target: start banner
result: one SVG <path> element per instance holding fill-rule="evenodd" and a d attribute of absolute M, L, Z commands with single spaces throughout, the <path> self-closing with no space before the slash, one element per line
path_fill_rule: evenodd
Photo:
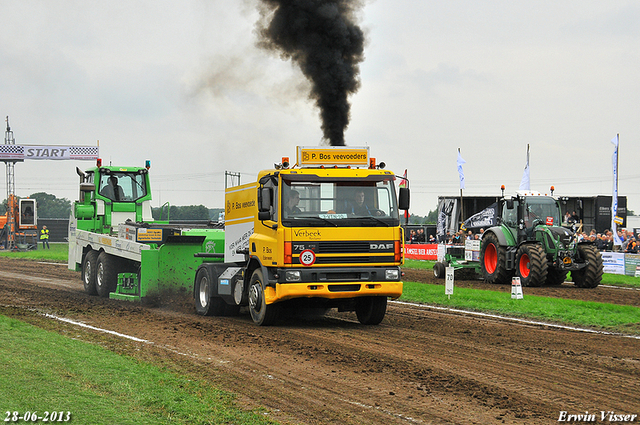
<path fill-rule="evenodd" d="M 99 158 L 99 146 L 57 146 L 35 145 L 21 145 L 5 144 L 0 146 L 0 160 L 13 160 L 17 161 L 32 160 L 95 160 Z"/>

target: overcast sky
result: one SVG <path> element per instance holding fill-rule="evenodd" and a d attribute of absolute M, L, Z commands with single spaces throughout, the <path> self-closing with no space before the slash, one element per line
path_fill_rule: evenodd
<path fill-rule="evenodd" d="M 559 196 L 611 195 L 613 183 L 611 138 L 620 133 L 619 189 L 630 209 L 640 213 L 640 3 L 636 1 L 445 1 L 374 0 L 365 2 L 358 22 L 367 35 L 360 90 L 352 97 L 351 122 L 344 136 L 348 146 L 369 145 L 371 154 L 399 175 L 408 169 L 413 213 L 423 215 L 436 208 L 438 195 L 460 195 L 456 158 L 459 147 L 465 162 L 466 195 L 499 195 L 502 183 L 510 194 L 518 188 L 530 144 L 531 189 L 546 193 L 553 184 Z M 243 184 L 253 180 L 260 169 L 270 168 L 284 156 L 295 157 L 295 146 L 318 146 L 322 138 L 318 111 L 306 95 L 308 85 L 295 66 L 256 48 L 255 22 L 259 19 L 255 1 L 56 1 L 0 0 L 2 27 L 0 34 L 0 115 L 8 117 L 18 145 L 99 145 L 104 164 L 141 166 L 150 159 L 154 206 L 203 204 L 211 208 L 224 206 L 224 171 L 240 172 Z M 73 200 L 79 195 L 75 167 L 90 168 L 91 161 L 27 161 L 15 165 L 16 195 L 23 196 L 42 191 Z"/>

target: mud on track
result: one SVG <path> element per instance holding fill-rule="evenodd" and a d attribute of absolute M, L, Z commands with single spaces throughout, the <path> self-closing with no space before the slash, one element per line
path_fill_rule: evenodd
<path fill-rule="evenodd" d="M 230 318 L 197 317 L 188 297 L 152 307 L 84 295 L 78 273 L 67 271 L 66 267 L 0 258 L 0 313 L 101 345 L 115 351 L 169 367 L 176 371 L 207 380 L 238 395 L 240 404 L 249 407 L 265 406 L 268 415 L 285 423 L 318 424 L 427 424 L 431 423 L 482 424 L 498 423 L 533 424 L 557 423 L 560 410 L 575 414 L 613 410 L 619 413 L 640 413 L 640 339 L 575 332 L 426 310 L 416 307 L 390 304 L 387 316 L 380 326 L 368 327 L 358 324 L 353 313 L 336 314 L 320 319 L 295 317 L 281 322 L 275 327 L 255 327 L 247 315 Z M 139 342 L 47 318 L 43 312 L 146 340 Z"/>

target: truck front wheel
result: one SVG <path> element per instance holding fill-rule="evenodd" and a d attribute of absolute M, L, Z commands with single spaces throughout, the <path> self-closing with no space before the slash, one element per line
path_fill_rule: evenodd
<path fill-rule="evenodd" d="M 276 303 L 267 305 L 266 303 L 264 291 L 266 286 L 261 269 L 257 268 L 253 273 L 250 281 L 249 290 L 249 310 L 254 323 L 260 326 L 268 326 L 274 323 L 277 318 L 279 313 L 280 305 Z"/>
<path fill-rule="evenodd" d="M 377 325 L 383 320 L 386 313 L 387 301 L 387 297 L 378 296 L 376 297 L 364 297 L 356 299 L 356 314 L 360 323 L 366 325 Z"/>
<path fill-rule="evenodd" d="M 118 259 L 110 255 L 105 252 L 101 252 L 98 256 L 96 264 L 96 275 L 95 284 L 97 292 L 101 297 L 107 298 L 111 292 L 115 291 L 117 286 L 118 266 Z"/>
<path fill-rule="evenodd" d="M 82 263 L 82 278 L 85 292 L 90 295 L 97 295 L 98 293 L 96 287 L 96 265 L 98 254 L 96 250 L 90 250 L 85 256 Z"/>
<path fill-rule="evenodd" d="M 522 286 L 538 287 L 545 283 L 547 279 L 548 269 L 548 262 L 543 248 L 539 245 L 522 245 L 518 251 L 516 266 L 516 275 L 520 278 Z"/>

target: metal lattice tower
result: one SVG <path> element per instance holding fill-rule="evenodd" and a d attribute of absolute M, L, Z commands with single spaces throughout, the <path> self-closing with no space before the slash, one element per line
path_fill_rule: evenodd
<path fill-rule="evenodd" d="M 9 204 L 11 199 L 15 199 L 15 177 L 14 166 L 16 161 L 5 160 L 6 168 L 7 196 L 5 197 Z M 5 248 L 9 250 L 13 249 L 15 244 L 14 232 L 16 221 L 13 212 L 8 210 L 13 206 L 7 204 L 7 222 L 8 230 L 10 233 L 7 241 L 7 245 Z M 6 128 L 4 141 L 5 145 L 15 145 L 15 141 L 14 136 L 9 124 L 9 118 L 7 115 L 6 120 Z"/>

